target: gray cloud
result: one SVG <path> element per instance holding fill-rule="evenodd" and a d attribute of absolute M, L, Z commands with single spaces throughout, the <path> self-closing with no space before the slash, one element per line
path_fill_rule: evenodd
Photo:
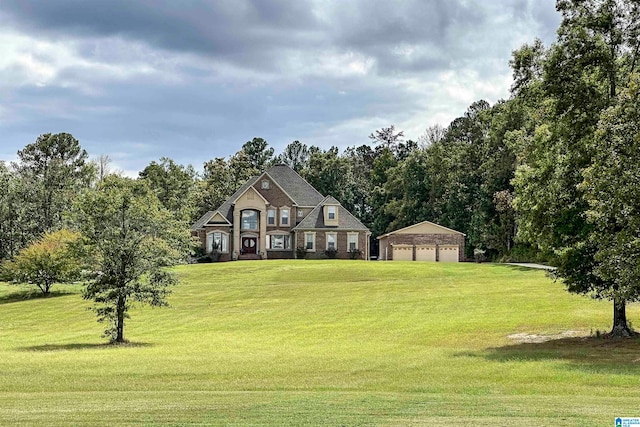
<path fill-rule="evenodd" d="M 552 0 L 457 1 L 321 0 L 298 1 L 252 0 L 173 2 L 169 1 L 5 0 L 0 5 L 0 35 L 6 44 L 0 50 L 0 106 L 0 127 L 5 141 L 0 148 L 0 159 L 6 158 L 44 132 L 72 132 L 93 155 L 116 153 L 121 167 L 139 171 L 150 161 L 165 155 L 197 166 L 211 157 L 231 155 L 253 136 L 265 137 L 278 152 L 294 139 L 325 146 L 363 144 L 372 130 L 393 124 L 425 129 L 436 117 L 452 118 L 463 113 L 468 104 L 479 97 L 506 97 L 509 55 L 519 44 L 540 37 L 549 43 L 559 22 Z"/>

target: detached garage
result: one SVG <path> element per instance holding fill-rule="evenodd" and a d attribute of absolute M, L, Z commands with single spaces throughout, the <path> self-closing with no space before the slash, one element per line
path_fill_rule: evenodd
<path fill-rule="evenodd" d="M 465 234 L 428 221 L 420 223 L 379 236 L 379 260 L 410 261 L 453 262 L 464 261 Z"/>

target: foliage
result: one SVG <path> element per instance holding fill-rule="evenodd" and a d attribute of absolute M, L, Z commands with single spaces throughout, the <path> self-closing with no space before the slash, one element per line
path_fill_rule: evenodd
<path fill-rule="evenodd" d="M 316 151 L 310 156 L 308 169 L 304 170 L 303 177 L 322 194 L 326 196 L 330 195 L 334 197 L 348 208 L 351 198 L 349 181 L 351 174 L 350 166 L 347 160 L 343 157 L 339 155 L 339 151 L 337 147 L 332 147 L 328 150 L 324 151 Z"/>
<path fill-rule="evenodd" d="M 145 181 L 137 181 L 110 175 L 101 184 L 96 191 L 88 193 L 78 200 L 74 212 L 76 223 L 80 224 L 89 256 L 86 264 L 91 280 L 84 293 L 84 298 L 94 300 L 94 310 L 98 317 L 98 321 L 107 323 L 106 335 L 114 342 L 124 342 L 124 321 L 134 301 L 155 306 L 164 306 L 171 287 L 177 283 L 176 277 L 164 267 L 184 261 L 190 241 L 186 224 L 176 221 L 170 212 L 162 207 L 155 193 L 151 191 Z"/>
<path fill-rule="evenodd" d="M 307 254 L 307 250 L 305 246 L 298 246 L 296 249 L 296 258 L 299 259 L 305 259 Z"/>
<path fill-rule="evenodd" d="M 159 200 L 165 208 L 173 212 L 176 218 L 189 222 L 193 222 L 197 219 L 194 214 L 195 206 L 193 202 L 195 195 L 195 181 L 196 173 L 191 165 L 186 167 L 181 165 L 176 164 L 173 160 L 166 157 L 161 157 L 159 163 L 152 161 L 144 170 L 139 173 L 139 177 L 147 181 L 150 188 L 156 192 Z"/>
<path fill-rule="evenodd" d="M 636 129 L 635 118 L 619 109 L 618 86 L 627 81 L 637 62 L 640 40 L 637 36 L 640 10 L 637 4 L 615 0 L 561 0 L 556 4 L 563 17 L 558 33 L 558 41 L 545 53 L 539 46 L 534 49 L 525 47 L 517 53 L 513 63 L 521 65 L 515 72 L 525 77 L 518 88 L 523 105 L 531 111 L 538 109 L 535 126 L 524 129 L 515 138 L 521 162 L 514 178 L 516 211 L 520 238 L 556 255 L 557 277 L 562 278 L 569 291 L 613 300 L 614 310 L 612 335 L 630 335 L 625 312 L 626 302 L 635 300 L 635 292 L 627 280 L 624 287 L 615 274 L 606 274 L 604 265 L 633 263 L 633 250 L 622 250 L 624 238 L 618 233 L 620 225 L 631 213 L 616 209 L 626 196 L 624 182 L 635 182 L 635 170 L 625 171 L 620 187 L 610 196 L 601 191 L 617 171 L 607 156 L 615 156 L 623 164 L 633 164 L 633 158 L 628 151 L 615 152 L 615 140 L 622 138 L 620 117 L 630 120 L 631 132 Z M 531 59 L 525 67 L 520 59 L 528 55 Z M 614 210 L 602 208 L 604 200 L 612 205 Z M 609 251 L 615 246 L 610 238 L 617 239 L 618 250 Z M 521 73 L 528 66 L 533 72 Z"/>
<path fill-rule="evenodd" d="M 25 283 L 37 286 L 44 295 L 49 294 L 52 286 L 56 283 L 69 283 L 79 279 L 81 268 L 77 246 L 81 237 L 79 233 L 64 229 L 54 232 L 47 232 L 42 237 L 19 252 L 13 260 L 3 262 L 2 267 L 2 276 L 6 279 L 20 284 Z"/>
<path fill-rule="evenodd" d="M 296 140 L 286 146 L 282 154 L 278 156 L 277 161 L 287 165 L 297 172 L 299 173 L 308 166 L 309 157 L 310 155 L 309 148 L 304 144 L 297 140 Z"/>
<path fill-rule="evenodd" d="M 351 249 L 349 251 L 348 250 L 349 258 L 353 260 L 360 259 L 362 252 L 360 249 Z"/>
<path fill-rule="evenodd" d="M 271 164 L 273 160 L 274 149 L 268 147 L 268 142 L 262 138 L 256 137 L 249 141 L 247 141 L 242 147 L 241 151 L 246 154 L 249 163 L 253 169 L 260 173 L 266 170 Z"/>
<path fill-rule="evenodd" d="M 63 223 L 63 213 L 70 205 L 75 196 L 84 189 L 88 188 L 95 181 L 96 171 L 92 164 L 87 162 L 88 156 L 86 152 L 72 135 L 67 133 L 52 134 L 48 133 L 39 136 L 36 141 L 18 152 L 18 162 L 13 164 L 15 169 L 28 188 L 23 194 L 24 202 L 28 207 L 32 218 L 31 225 L 27 231 L 33 235 L 39 234 L 40 230 L 49 231 L 60 229 Z"/>
<path fill-rule="evenodd" d="M 324 251 L 326 257 L 330 259 L 332 259 L 336 258 L 337 254 L 337 250 L 334 248 L 329 248 Z"/>

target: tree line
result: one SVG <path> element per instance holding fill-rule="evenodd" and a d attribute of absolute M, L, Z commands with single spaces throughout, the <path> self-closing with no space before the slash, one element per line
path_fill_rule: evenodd
<path fill-rule="evenodd" d="M 615 0 L 558 0 L 556 7 L 563 17 L 554 43 L 546 47 L 538 39 L 514 51 L 510 63 L 514 79 L 510 97 L 492 105 L 482 100 L 472 103 L 464 114 L 445 127 L 432 126 L 414 142 L 392 125 L 372 132 L 365 141 L 340 151 L 338 147 L 324 149 L 293 140 L 278 156 L 265 139 L 255 137 L 229 158 L 219 157 L 204 162 L 201 174 L 166 157 L 150 163 L 134 181 L 155 201 L 160 213 L 185 229 L 204 213 L 217 207 L 248 179 L 276 163 L 288 164 L 323 194 L 332 195 L 372 230 L 373 237 L 426 219 L 467 234 L 467 257 L 482 256 L 497 260 L 546 260 L 557 266 L 556 277 L 563 280 L 569 291 L 611 300 L 614 308 L 613 335 L 631 335 L 625 311 L 626 303 L 640 300 L 640 186 L 640 128 L 638 60 L 640 49 L 640 2 Z M 69 209 L 106 188 L 109 180 L 108 159 L 90 160 L 71 134 L 43 135 L 18 153 L 18 162 L 0 165 L 0 259 L 10 259 L 44 233 L 65 228 L 77 229 L 88 220 Z"/>

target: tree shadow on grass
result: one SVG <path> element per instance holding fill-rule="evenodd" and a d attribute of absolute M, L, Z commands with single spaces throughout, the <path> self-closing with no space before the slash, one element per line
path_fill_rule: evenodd
<path fill-rule="evenodd" d="M 102 349 L 129 348 L 135 348 L 152 347 L 154 344 L 148 343 L 125 342 L 127 343 L 120 343 L 116 344 L 110 343 L 82 343 L 60 344 L 47 344 L 35 346 L 31 346 L 18 348 L 19 351 L 38 352 L 52 352 L 59 351 L 80 350 L 93 349 L 97 350 Z"/>
<path fill-rule="evenodd" d="M 482 357 L 488 360 L 500 362 L 529 361 L 541 361 L 556 360 L 566 362 L 563 367 L 597 373 L 614 374 L 640 374 L 640 338 L 613 339 L 605 337 L 577 337 L 554 339 L 543 342 L 528 342 L 487 349 L 480 352 L 458 354 L 462 356 Z"/>
<path fill-rule="evenodd" d="M 65 296 L 73 295 L 73 293 L 60 291 L 52 291 L 48 294 L 44 294 L 38 290 L 19 290 L 21 291 L 12 292 L 5 295 L 0 296 L 0 305 L 37 299 L 41 299 L 44 300 L 58 297 Z"/>

